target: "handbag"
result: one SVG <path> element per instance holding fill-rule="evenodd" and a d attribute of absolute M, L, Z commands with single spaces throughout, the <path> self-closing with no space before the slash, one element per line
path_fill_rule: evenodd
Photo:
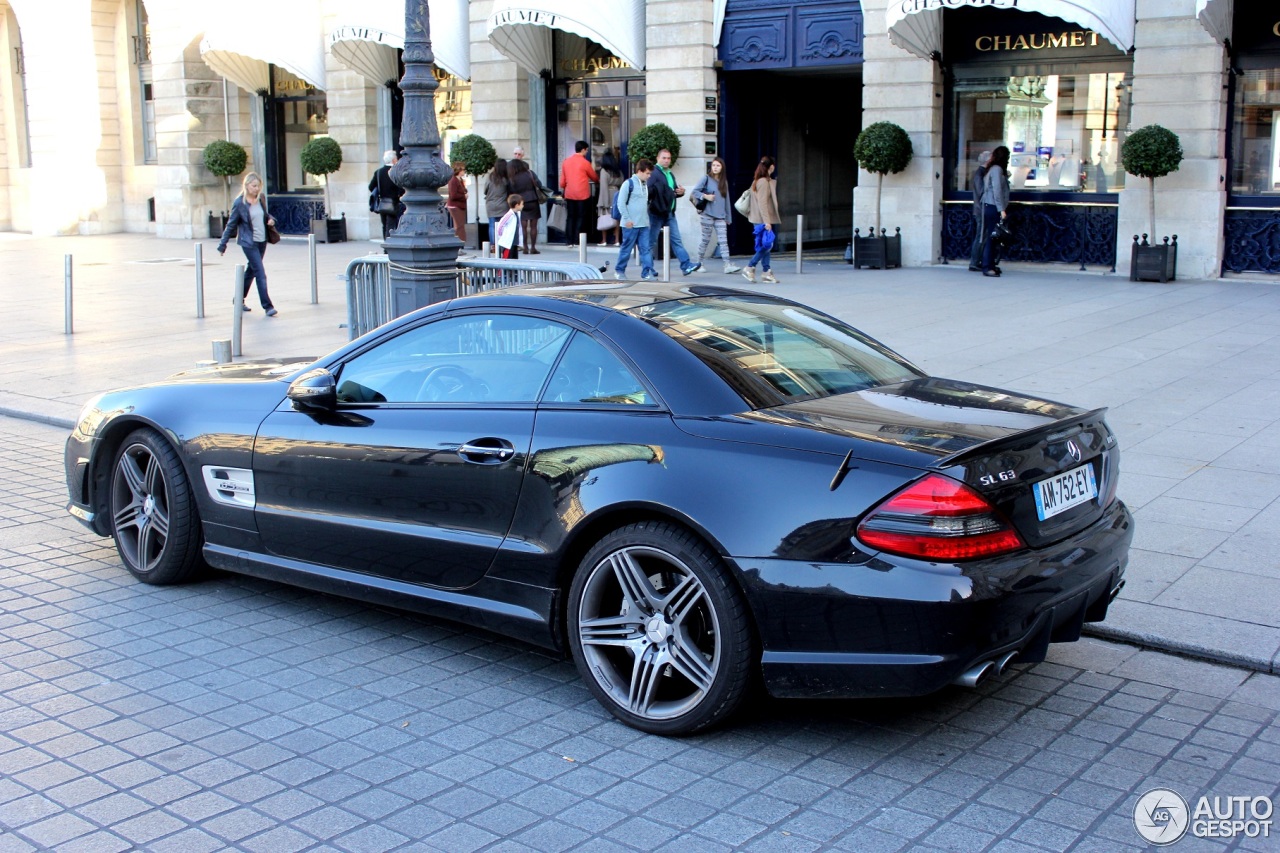
<path fill-rule="evenodd" d="M 266 226 L 266 239 L 268 244 L 276 244 L 280 242 L 281 238 L 281 234 L 274 225 L 268 223 Z"/>
<path fill-rule="evenodd" d="M 603 232 L 612 230 L 618 226 L 618 220 L 606 213 L 599 215 L 596 226 L 597 230 Z"/>
<path fill-rule="evenodd" d="M 547 202 L 549 198 L 548 192 L 537 177 L 530 173 L 534 183 L 534 190 L 538 205 L 539 204 L 543 204 Z"/>
<path fill-rule="evenodd" d="M 385 198 L 379 197 L 377 202 L 376 213 L 383 215 L 395 215 L 398 211 L 398 202 L 392 198 Z"/>
<path fill-rule="evenodd" d="M 747 188 L 734 203 L 734 207 L 742 216 L 749 216 L 752 190 Z"/>
<path fill-rule="evenodd" d="M 699 195 L 690 194 L 689 199 L 691 203 L 699 213 L 702 213 L 709 204 L 708 200 L 700 194 L 705 192 L 707 188 L 707 179 L 705 176 L 693 190 Z"/>
<path fill-rule="evenodd" d="M 547 218 L 547 228 L 564 231 L 567 226 L 567 208 L 563 203 L 557 203 L 552 205 Z"/>
<path fill-rule="evenodd" d="M 1012 243 L 1013 239 L 1012 231 L 1004 220 L 998 221 L 991 234 L 992 242 L 1001 247 L 1007 247 Z"/>

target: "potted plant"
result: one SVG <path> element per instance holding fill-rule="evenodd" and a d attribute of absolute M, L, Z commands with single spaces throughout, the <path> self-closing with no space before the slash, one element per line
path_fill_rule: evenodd
<path fill-rule="evenodd" d="M 628 159 L 633 164 L 644 158 L 656 163 L 658 152 L 664 149 L 671 151 L 672 165 L 678 160 L 681 145 L 679 137 L 669 126 L 663 123 L 656 123 L 645 126 L 631 136 L 628 142 Z"/>
<path fill-rule="evenodd" d="M 312 232 L 320 242 L 346 242 L 346 229 L 345 214 L 341 219 L 329 217 L 332 207 L 327 176 L 337 171 L 342 165 L 342 154 L 340 145 L 329 136 L 319 136 L 311 140 L 301 149 L 300 158 L 302 169 L 307 173 L 323 179 L 325 196 L 325 220 L 312 220 Z"/>
<path fill-rule="evenodd" d="M 209 238 L 219 238 L 226 226 L 230 204 L 230 178 L 242 174 L 247 166 L 247 150 L 242 146 L 226 140 L 216 140 L 205 146 L 202 153 L 204 165 L 212 174 L 223 179 L 224 185 L 224 208 L 220 217 L 215 217 L 213 211 L 209 211 Z"/>
<path fill-rule="evenodd" d="M 456 141 L 450 149 L 450 162 L 460 161 L 464 163 L 466 174 L 477 179 L 473 198 L 479 199 L 477 206 L 477 240 L 484 241 L 490 239 L 487 233 L 488 219 L 478 212 L 484 207 L 483 198 L 480 194 L 478 180 L 479 176 L 486 174 L 492 169 L 497 160 L 497 152 L 491 143 L 477 134 L 469 134 Z"/>
<path fill-rule="evenodd" d="M 907 167 L 913 157 L 913 146 L 905 130 L 892 122 L 883 121 L 872 124 L 862 130 L 855 141 L 854 156 L 861 168 L 877 175 L 874 226 L 864 238 L 856 228 L 853 244 L 853 261 L 856 268 L 864 266 L 881 269 L 901 266 L 901 233 L 898 227 L 893 236 L 887 236 L 881 226 L 881 200 L 884 174 L 897 174 Z"/>
<path fill-rule="evenodd" d="M 1177 170 L 1184 156 L 1178 135 L 1160 125 L 1151 124 L 1130 133 L 1121 146 L 1121 164 L 1127 173 L 1149 179 L 1149 233 L 1142 235 L 1142 243 L 1135 234 L 1132 250 L 1130 280 L 1156 281 L 1165 282 L 1176 278 L 1177 234 L 1173 235 L 1172 244 L 1166 235 L 1162 245 L 1155 245 L 1155 179 Z"/>

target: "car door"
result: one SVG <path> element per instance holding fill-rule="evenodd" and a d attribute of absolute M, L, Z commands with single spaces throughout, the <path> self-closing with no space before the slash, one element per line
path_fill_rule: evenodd
<path fill-rule="evenodd" d="M 261 424 L 255 443 L 256 517 L 264 549 L 277 557 L 442 588 L 461 589 L 483 577 L 509 528 L 520 493 L 533 427 L 535 402 L 571 329 L 546 317 L 491 311 L 448 316 L 409 329 L 330 368 L 337 381 L 337 405 L 333 411 L 301 411 L 286 401 Z"/>

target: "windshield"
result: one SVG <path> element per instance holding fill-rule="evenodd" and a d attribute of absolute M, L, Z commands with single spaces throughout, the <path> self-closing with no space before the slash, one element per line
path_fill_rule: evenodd
<path fill-rule="evenodd" d="M 635 314 L 651 322 L 679 342 L 726 380 L 754 408 L 763 408 L 899 383 L 926 375 L 897 354 L 840 321 L 802 306 L 763 297 L 742 296 L 675 300 L 637 308 Z"/>

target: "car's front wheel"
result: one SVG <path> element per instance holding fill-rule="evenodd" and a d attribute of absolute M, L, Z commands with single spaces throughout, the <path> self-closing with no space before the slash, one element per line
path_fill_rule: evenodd
<path fill-rule="evenodd" d="M 570 588 L 568 621 L 570 640 L 579 671 L 596 698 L 619 719 L 646 732 L 669 735 L 687 734 L 711 726 L 731 713 L 741 701 L 750 678 L 754 644 L 745 603 L 722 561 L 704 542 L 690 532 L 668 523 L 648 522 L 629 525 L 606 536 L 584 557 Z"/>
<path fill-rule="evenodd" d="M 143 428 L 131 433 L 121 445 L 115 459 L 110 488 L 111 529 L 117 548 L 128 571 L 141 581 L 151 584 L 171 584 L 190 580 L 202 565 L 200 521 L 187 477 L 176 451 L 153 429 Z"/>

